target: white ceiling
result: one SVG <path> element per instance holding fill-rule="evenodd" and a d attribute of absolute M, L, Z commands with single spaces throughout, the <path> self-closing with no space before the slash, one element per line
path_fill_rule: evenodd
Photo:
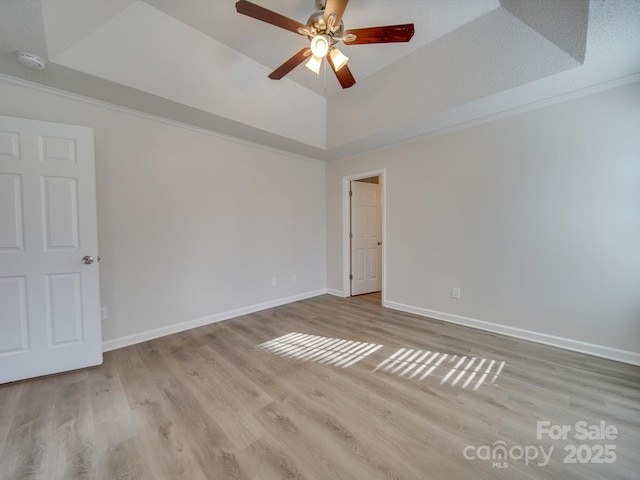
<path fill-rule="evenodd" d="M 416 32 L 410 43 L 339 46 L 350 59 L 349 66 L 358 83 L 343 91 L 331 71 L 317 78 L 301 65 L 281 81 L 268 80 L 267 75 L 308 43 L 307 38 L 237 13 L 232 0 L 4 0 L 0 1 L 0 74 L 59 89 L 310 157 L 327 160 L 450 128 L 573 92 L 635 79 L 640 73 L 640 0 L 351 0 L 343 18 L 346 29 L 414 22 Z M 257 4 L 303 23 L 315 11 L 314 0 L 253 0 Z M 17 63 L 16 51 L 31 51 L 49 61 L 45 72 L 34 71 Z"/>
<path fill-rule="evenodd" d="M 399 59 L 473 20 L 499 7 L 499 0 L 464 0 L 431 2 L 422 0 L 384 1 L 351 0 L 343 18 L 345 29 L 411 23 L 421 25 L 409 43 L 349 46 L 344 44 L 337 45 L 350 59 L 349 67 L 358 81 L 388 66 Z M 211 1 L 189 2 L 191 8 L 184 8 L 184 3 L 167 0 L 147 0 L 148 3 L 272 70 L 308 44 L 307 38 L 237 13 L 233 7 L 221 8 L 221 3 L 236 3 Z M 309 16 L 316 11 L 314 0 L 254 0 L 255 3 L 305 24 Z M 340 91 L 341 87 L 330 71 L 326 83 L 323 74 L 318 78 L 306 69 L 297 67 L 288 77 L 294 81 L 323 96 L 330 96 Z"/>

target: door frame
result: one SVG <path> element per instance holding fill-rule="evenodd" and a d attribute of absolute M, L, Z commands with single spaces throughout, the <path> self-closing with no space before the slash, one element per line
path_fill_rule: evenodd
<path fill-rule="evenodd" d="M 384 168 L 351 175 L 343 177 L 342 186 L 342 193 L 343 203 L 342 207 L 343 215 L 342 233 L 343 241 L 343 282 L 342 297 L 351 297 L 351 283 L 349 277 L 351 270 L 351 248 L 349 235 L 351 223 L 351 213 L 349 192 L 350 188 L 350 182 L 353 181 L 373 177 L 379 177 L 380 190 L 381 194 L 381 216 L 382 242 L 381 263 L 382 285 L 381 289 L 382 303 L 384 306 L 386 291 L 386 203 L 387 196 L 386 185 L 386 168 Z"/>

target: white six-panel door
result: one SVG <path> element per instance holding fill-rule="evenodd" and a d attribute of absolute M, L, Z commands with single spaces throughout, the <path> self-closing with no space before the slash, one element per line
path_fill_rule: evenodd
<path fill-rule="evenodd" d="M 351 284 L 351 294 L 356 295 L 381 291 L 381 201 L 379 184 L 351 181 L 351 231 L 352 235 L 351 244 L 352 279 Z"/>
<path fill-rule="evenodd" d="M 102 360 L 95 183 L 93 133 L 89 128 L 64 125 L 0 116 L 0 383 L 100 364 Z"/>

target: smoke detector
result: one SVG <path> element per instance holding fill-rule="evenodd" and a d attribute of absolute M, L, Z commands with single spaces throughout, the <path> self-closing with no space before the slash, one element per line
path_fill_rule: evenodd
<path fill-rule="evenodd" d="M 33 69 L 41 71 L 45 69 L 45 61 L 37 55 L 27 52 L 18 52 L 18 61 L 22 64 Z"/>

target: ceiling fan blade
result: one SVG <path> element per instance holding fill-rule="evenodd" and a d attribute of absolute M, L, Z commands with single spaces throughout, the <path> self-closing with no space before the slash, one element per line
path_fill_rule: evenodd
<path fill-rule="evenodd" d="M 236 4 L 236 8 L 237 12 L 293 32 L 295 33 L 299 33 L 297 29 L 300 27 L 306 28 L 307 26 L 296 21 L 260 6 L 245 0 L 239 0 Z"/>
<path fill-rule="evenodd" d="M 312 54 L 310 48 L 304 48 L 301 50 L 270 74 L 268 77 L 274 80 L 279 80 L 285 76 Z"/>
<path fill-rule="evenodd" d="M 412 37 L 414 33 L 414 24 L 401 24 L 403 25 L 383 26 L 348 30 L 344 32 L 344 35 L 352 34 L 356 35 L 356 39 L 352 41 L 345 41 L 345 44 L 351 45 L 360 44 L 383 43 L 408 42 Z"/>
<path fill-rule="evenodd" d="M 330 56 L 325 57 L 335 74 L 343 89 L 353 86 L 356 82 L 354 78 L 347 65 L 344 65 L 340 70 L 336 71 L 333 61 Z"/>
<path fill-rule="evenodd" d="M 336 18 L 334 25 L 337 26 L 339 25 L 343 15 L 348 3 L 348 0 L 327 0 L 324 11 L 324 19 L 325 23 L 328 23 L 328 19 L 331 14 L 335 14 Z"/>

